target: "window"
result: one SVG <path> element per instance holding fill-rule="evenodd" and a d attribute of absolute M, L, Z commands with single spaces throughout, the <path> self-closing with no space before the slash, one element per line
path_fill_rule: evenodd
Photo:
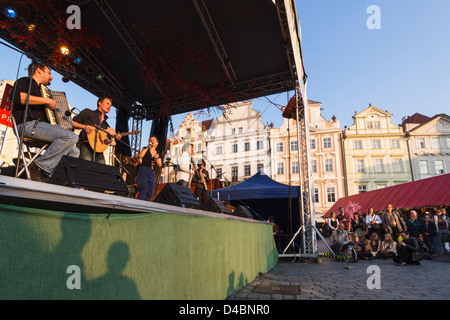
<path fill-rule="evenodd" d="M 391 147 L 392 149 L 396 149 L 400 148 L 400 144 L 398 139 L 394 139 L 396 140 L 391 140 Z"/>
<path fill-rule="evenodd" d="M 284 150 L 283 142 L 277 142 L 276 145 L 276 152 L 283 152 Z"/>
<path fill-rule="evenodd" d="M 232 135 L 235 135 L 236 131 L 236 130 L 234 127 L 231 132 L 232 132 Z"/>
<path fill-rule="evenodd" d="M 419 149 L 425 148 L 425 139 L 423 138 L 417 138 L 416 141 L 416 147 Z"/>
<path fill-rule="evenodd" d="M 262 163 L 258 164 L 257 165 L 257 171 L 259 172 L 264 170 L 264 164 L 260 164 Z"/>
<path fill-rule="evenodd" d="M 217 146 L 216 149 L 216 155 L 221 155 L 223 151 L 222 148 L 222 146 Z"/>
<path fill-rule="evenodd" d="M 215 176 L 217 177 L 221 176 L 223 171 L 222 172 L 222 168 L 216 168 L 217 175 Z"/>
<path fill-rule="evenodd" d="M 316 139 L 311 139 L 310 142 L 310 149 L 314 150 L 315 148 L 316 150 Z"/>
<path fill-rule="evenodd" d="M 372 148 L 375 149 L 379 149 L 381 148 L 381 144 L 380 140 L 373 140 L 372 143 Z"/>
<path fill-rule="evenodd" d="M 298 151 L 298 142 L 296 141 L 291 141 L 290 144 L 290 151 Z"/>
<path fill-rule="evenodd" d="M 336 198 L 335 189 L 334 187 L 327 187 L 327 201 L 330 202 L 336 202 Z"/>
<path fill-rule="evenodd" d="M 375 159 L 375 172 L 379 173 L 384 172 L 383 159 Z"/>
<path fill-rule="evenodd" d="M 259 150 L 263 149 L 263 141 L 261 140 L 259 141 L 257 141 L 257 150 Z"/>
<path fill-rule="evenodd" d="M 443 160 L 435 160 L 435 164 L 436 174 L 443 174 L 444 172 L 444 165 Z"/>
<path fill-rule="evenodd" d="M 251 166 L 249 165 L 245 165 L 244 168 L 244 175 L 246 176 L 250 176 L 251 174 Z"/>
<path fill-rule="evenodd" d="M 312 172 L 318 172 L 317 161 L 318 160 L 311 160 L 311 168 Z"/>
<path fill-rule="evenodd" d="M 450 149 L 450 136 L 447 136 L 446 139 L 446 144 L 448 149 Z"/>
<path fill-rule="evenodd" d="M 239 134 L 242 134 L 243 132 L 243 127 L 239 127 Z"/>
<path fill-rule="evenodd" d="M 277 163 L 277 174 L 280 175 L 284 174 L 284 162 L 279 162 L 281 163 Z"/>
<path fill-rule="evenodd" d="M 377 189 L 381 189 L 386 188 L 386 184 L 378 184 L 376 185 Z"/>
<path fill-rule="evenodd" d="M 333 164 L 333 159 L 325 159 L 325 172 L 330 172 L 334 171 Z"/>
<path fill-rule="evenodd" d="M 359 193 L 363 193 L 367 192 L 367 185 L 359 185 L 358 187 L 358 191 Z"/>
<path fill-rule="evenodd" d="M 233 144 L 232 147 L 232 151 L 233 153 L 237 153 L 238 151 L 238 144 Z"/>
<path fill-rule="evenodd" d="M 365 172 L 364 161 L 363 159 L 357 159 L 356 162 L 356 171 L 359 173 L 363 173 Z"/>
<path fill-rule="evenodd" d="M 238 181 L 238 167 L 236 166 L 234 167 L 232 167 L 232 182 L 234 182 Z"/>
<path fill-rule="evenodd" d="M 198 144 L 197 145 L 197 153 L 201 153 L 202 151 L 202 144 L 200 143 Z"/>
<path fill-rule="evenodd" d="M 394 172 L 403 172 L 403 168 L 402 161 L 401 159 L 393 159 L 394 168 Z"/>
<path fill-rule="evenodd" d="M 332 144 L 331 139 L 329 136 L 328 138 L 324 138 L 323 141 L 323 148 L 332 148 Z"/>
<path fill-rule="evenodd" d="M 291 169 L 292 174 L 298 174 L 299 172 L 299 162 L 297 161 L 293 162 L 292 163 L 292 171 Z"/>
<path fill-rule="evenodd" d="M 431 138 L 432 149 L 433 148 L 439 149 L 440 147 L 440 143 L 439 138 Z"/>
<path fill-rule="evenodd" d="M 314 201 L 315 203 L 319 203 L 319 188 L 314 188 L 314 194 L 313 198 L 314 196 Z"/>
<path fill-rule="evenodd" d="M 245 146 L 244 144 L 245 147 L 245 151 L 250 151 L 250 142 L 245 142 Z"/>
<path fill-rule="evenodd" d="M 360 140 L 356 140 L 358 141 L 354 141 L 354 149 L 362 149 L 362 141 Z"/>
<path fill-rule="evenodd" d="M 380 127 L 380 121 L 368 121 L 367 124 L 367 129 L 379 129 Z"/>
<path fill-rule="evenodd" d="M 420 173 L 423 174 L 428 174 L 429 172 L 428 165 L 428 161 L 426 160 L 421 160 L 419 161 L 419 165 Z"/>

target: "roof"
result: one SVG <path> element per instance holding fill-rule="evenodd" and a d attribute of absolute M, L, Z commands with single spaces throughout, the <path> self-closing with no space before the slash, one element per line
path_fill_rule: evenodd
<path fill-rule="evenodd" d="M 360 206 L 359 212 L 367 212 L 369 207 L 373 207 L 375 211 L 380 210 L 384 210 L 388 204 L 392 204 L 394 208 L 404 209 L 421 207 L 440 206 L 450 204 L 450 174 L 445 174 L 434 177 L 397 185 L 346 197 L 339 199 L 327 212 L 324 216 L 324 218 L 328 217 L 332 212 L 338 212 L 339 207 L 345 207 L 352 203 Z"/>
<path fill-rule="evenodd" d="M 215 0 L 137 0 L 132 2 L 115 0 L 76 1 L 62 0 L 41 0 L 38 6 L 19 1 L 14 5 L 21 7 L 23 20 L 12 22 L 0 13 L 0 37 L 36 59 L 48 63 L 56 71 L 66 75 L 75 83 L 97 96 L 108 96 L 112 98 L 115 106 L 142 110 L 148 120 L 162 111 L 172 115 L 247 99 L 293 90 L 300 74 L 306 80 L 303 65 L 299 65 L 298 55 L 300 43 L 300 32 L 294 5 L 288 1 L 280 1 L 242 0 L 219 1 Z M 66 12 L 69 6 L 75 4 L 79 7 L 81 15 L 81 29 L 69 29 L 66 23 L 71 17 Z M 57 52 L 61 43 L 65 43 L 71 48 L 70 55 L 64 57 Z M 27 26 L 31 22 L 30 17 L 34 17 L 35 29 L 29 33 Z M 83 59 L 78 65 L 73 61 L 79 57 Z M 285 9 L 285 4 L 293 6 Z M 101 80 L 96 78 L 102 74 Z"/>
<path fill-rule="evenodd" d="M 260 171 L 248 179 L 232 186 L 212 191 L 212 197 L 217 198 L 217 194 L 219 194 L 219 199 L 223 200 L 227 200 L 229 195 L 230 201 L 252 199 L 286 199 L 290 197 L 294 198 L 298 198 L 300 193 L 298 186 L 289 186 L 275 181 Z"/>

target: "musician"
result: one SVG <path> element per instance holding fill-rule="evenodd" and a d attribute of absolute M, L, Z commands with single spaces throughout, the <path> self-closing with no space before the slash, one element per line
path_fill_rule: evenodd
<path fill-rule="evenodd" d="M 73 118 L 73 124 L 75 129 L 81 129 L 77 146 L 80 150 L 80 154 L 79 158 L 86 160 L 93 161 L 94 157 L 94 151 L 93 146 L 90 145 L 88 135 L 91 134 L 95 137 L 96 131 L 95 125 L 105 130 L 111 127 L 107 124 L 108 114 L 111 109 L 112 103 L 112 99 L 107 97 L 100 97 L 97 102 L 97 110 L 83 109 L 78 115 Z M 105 164 L 105 160 L 103 152 L 95 152 L 95 162 Z M 116 133 L 116 134 L 110 138 L 122 139 L 120 133 Z M 107 141 L 101 141 L 105 144 L 111 143 L 110 139 Z"/>
<path fill-rule="evenodd" d="M 177 158 L 176 178 L 177 184 L 185 187 L 189 187 L 189 185 L 191 174 L 191 170 L 193 169 L 191 165 L 192 163 L 193 145 L 189 143 L 185 143 L 183 147 L 183 151 L 181 155 Z"/>
<path fill-rule="evenodd" d="M 142 149 L 138 156 L 141 162 L 137 175 L 136 179 L 136 183 L 138 187 L 138 193 L 136 197 L 138 199 L 149 201 L 152 196 L 154 191 L 156 180 L 156 173 L 157 167 L 162 167 L 162 162 L 160 157 L 156 149 L 159 143 L 158 138 L 154 136 L 150 137 L 148 146 Z"/>
<path fill-rule="evenodd" d="M 135 181 L 137 176 L 137 174 L 139 167 L 140 161 L 141 163 L 140 158 L 136 156 L 136 157 L 131 158 L 131 159 L 130 163 L 124 165 L 124 169 L 126 169 L 126 171 L 124 170 L 122 174 L 123 179 L 125 182 L 127 186 L 129 192 L 128 193 L 128 197 L 134 198 L 137 193 L 137 186 Z"/>
<path fill-rule="evenodd" d="M 52 125 L 47 117 L 46 108 L 56 109 L 57 105 L 56 101 L 50 98 L 42 96 L 40 85 L 50 85 L 53 78 L 51 74 L 51 70 L 44 64 L 34 62 L 28 66 L 28 77 L 24 77 L 17 80 L 9 98 L 13 101 L 13 108 L 12 112 L 18 127 L 19 134 L 21 134 L 24 120 L 27 101 L 28 99 L 28 109 L 24 132 L 24 137 L 35 139 L 41 141 L 50 143 L 45 153 L 33 162 L 29 167 L 31 180 L 44 181 L 51 175 L 63 156 L 66 155 L 73 157 L 78 157 L 79 151 L 75 146 L 78 137 L 75 133 L 57 125 Z M 30 85 L 30 95 L 27 94 Z"/>
<path fill-rule="evenodd" d="M 199 200 L 202 205 L 205 205 L 208 199 L 207 184 L 210 181 L 208 172 L 205 168 L 205 160 L 200 160 L 202 161 L 198 164 L 198 168 L 195 172 L 192 178 L 192 183 L 195 183 L 195 189 L 194 193 L 195 195 Z"/>

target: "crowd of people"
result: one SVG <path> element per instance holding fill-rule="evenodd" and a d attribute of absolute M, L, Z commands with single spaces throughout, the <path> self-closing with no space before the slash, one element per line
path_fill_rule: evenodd
<path fill-rule="evenodd" d="M 449 247 L 450 239 L 449 233 L 450 219 L 445 208 L 436 209 L 421 216 L 415 210 L 411 210 L 404 219 L 399 211 L 394 210 L 392 204 L 388 204 L 385 211 L 375 212 L 373 207 L 369 208 L 367 213 L 363 214 L 356 212 L 352 214 L 346 212 L 341 206 L 338 213 L 332 212 L 330 216 L 326 221 L 322 230 L 326 236 L 331 236 L 330 240 L 331 248 L 335 254 L 340 255 L 350 247 L 355 249 L 359 258 L 367 260 L 378 259 L 391 259 L 399 265 L 413 264 L 420 265 L 420 261 L 424 259 L 431 259 L 440 255 L 449 255 Z"/>

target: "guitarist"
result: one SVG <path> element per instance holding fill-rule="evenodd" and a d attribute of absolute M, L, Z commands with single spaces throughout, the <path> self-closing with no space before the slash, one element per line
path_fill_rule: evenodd
<path fill-rule="evenodd" d="M 205 168 L 205 162 L 206 161 L 202 160 L 201 161 L 198 165 L 198 169 L 196 169 L 194 174 L 192 178 L 192 182 L 196 184 L 194 193 L 195 195 L 199 200 L 202 205 L 205 205 L 208 199 L 208 193 L 207 184 L 210 181 L 208 172 Z"/>
<path fill-rule="evenodd" d="M 67 155 L 73 157 L 78 157 L 79 151 L 75 146 L 76 142 L 78 138 L 76 133 L 56 125 L 52 125 L 47 118 L 46 112 L 46 108 L 57 109 L 57 104 L 55 100 L 42 96 L 40 85 L 48 86 L 53 78 L 51 74 L 51 70 L 44 64 L 34 62 L 28 66 L 28 73 L 29 77 L 22 77 L 15 82 L 14 88 L 11 92 L 10 97 L 13 103 L 12 113 L 17 124 L 19 136 L 21 135 L 24 121 L 25 119 L 24 137 L 46 142 L 50 144 L 45 153 L 32 163 L 29 168 L 32 180 L 45 182 L 52 173 L 63 155 Z M 25 116 L 25 110 L 29 111 Z"/>
<path fill-rule="evenodd" d="M 80 150 L 80 154 L 79 158 L 90 161 L 95 160 L 96 163 L 106 164 L 103 152 L 95 152 L 92 146 L 90 145 L 88 137 L 89 134 L 96 134 L 96 128 L 93 126 L 96 125 L 105 130 L 111 128 L 107 122 L 108 116 L 106 115 L 110 112 L 112 104 L 112 99 L 107 97 L 100 97 L 97 102 L 97 110 L 83 109 L 78 115 L 73 118 L 73 125 L 75 129 L 80 129 L 82 130 L 79 136 L 79 140 L 77 145 Z M 121 139 L 120 133 L 116 133 L 114 136 L 107 137 L 106 139 L 101 139 L 97 136 L 97 145 L 112 143 L 112 138 Z"/>

